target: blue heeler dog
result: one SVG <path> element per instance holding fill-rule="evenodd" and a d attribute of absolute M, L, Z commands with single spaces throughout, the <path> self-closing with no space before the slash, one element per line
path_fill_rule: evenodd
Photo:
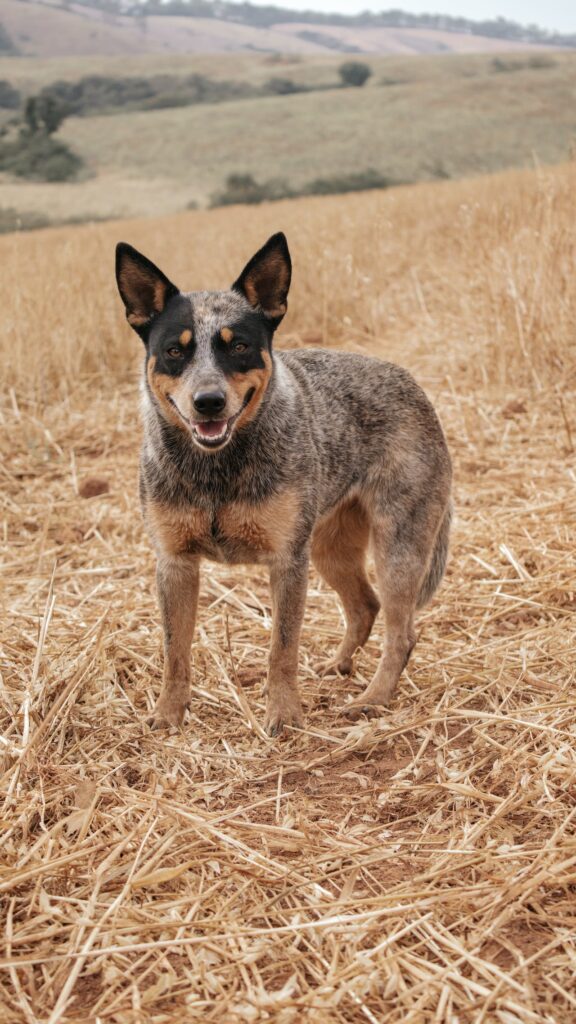
<path fill-rule="evenodd" d="M 315 349 L 273 352 L 273 334 L 286 313 L 292 265 L 285 236 L 278 232 L 257 252 L 228 291 L 182 293 L 152 262 L 124 242 L 117 246 L 117 282 L 129 322 L 146 346 L 143 385 L 144 431 L 140 480 L 144 518 L 157 554 L 157 580 L 165 640 L 164 681 L 151 723 L 157 727 L 181 724 L 190 699 L 190 652 L 196 616 L 201 558 L 228 563 L 260 563 L 269 566 L 273 614 L 265 728 L 272 735 L 303 722 L 297 682 L 298 652 L 310 560 L 342 601 L 348 626 L 334 658 L 323 669 L 346 675 L 352 672 L 354 651 L 366 643 L 382 602 L 387 632 L 386 646 L 369 687 L 346 711 L 372 713 L 389 702 L 415 642 L 414 612 L 429 600 L 442 578 L 446 562 L 450 521 L 451 464 L 442 430 L 431 403 L 406 370 L 395 365 L 355 354 Z M 365 560 L 369 546 L 373 554 L 380 601 L 367 578 Z"/>

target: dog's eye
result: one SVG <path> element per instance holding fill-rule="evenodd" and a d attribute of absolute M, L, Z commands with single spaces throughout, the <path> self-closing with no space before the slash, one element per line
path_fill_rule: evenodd
<path fill-rule="evenodd" d="M 167 350 L 167 354 L 170 358 L 179 359 L 183 358 L 183 353 L 178 347 L 172 347 Z"/>
<path fill-rule="evenodd" d="M 246 351 L 248 346 L 243 343 L 239 342 L 234 344 L 232 348 L 232 354 L 240 354 Z"/>

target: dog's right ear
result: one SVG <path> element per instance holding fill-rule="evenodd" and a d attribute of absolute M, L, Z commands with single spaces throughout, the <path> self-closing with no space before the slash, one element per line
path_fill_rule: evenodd
<path fill-rule="evenodd" d="M 179 290 L 169 280 L 152 262 L 127 243 L 119 242 L 116 248 L 116 277 L 118 288 L 126 309 L 127 320 L 136 332 L 145 340 L 152 321 L 165 307 L 170 298 L 179 294 Z"/>
<path fill-rule="evenodd" d="M 286 238 L 281 231 L 269 238 L 265 244 L 252 258 L 245 267 L 240 276 L 232 286 L 232 290 L 240 292 L 254 308 L 261 310 L 275 329 L 281 321 L 287 310 L 287 297 L 291 279 L 291 261 Z"/>

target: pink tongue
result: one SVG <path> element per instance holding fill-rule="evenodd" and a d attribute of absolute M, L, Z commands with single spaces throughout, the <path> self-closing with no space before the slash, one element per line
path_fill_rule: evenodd
<path fill-rule="evenodd" d="M 200 434 L 207 437 L 219 436 L 223 431 L 227 422 L 223 420 L 221 421 L 212 421 L 202 422 L 197 424 L 197 429 Z"/>

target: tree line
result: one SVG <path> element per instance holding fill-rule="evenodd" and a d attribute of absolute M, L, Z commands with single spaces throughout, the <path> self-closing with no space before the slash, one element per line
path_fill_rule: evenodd
<path fill-rule="evenodd" d="M 576 47 L 576 33 L 567 34 L 548 30 L 534 24 L 524 25 L 502 17 L 492 18 L 477 21 L 466 17 L 432 13 L 414 14 L 396 8 L 377 12 L 364 11 L 356 15 L 328 14 L 308 9 L 300 11 L 273 5 L 258 5 L 248 2 L 239 3 L 228 0 L 135 0 L 130 6 L 123 0 L 77 0 L 80 4 L 110 13 L 141 18 L 149 15 L 211 18 L 238 22 L 258 27 L 267 27 L 282 22 L 292 22 L 357 27 L 421 28 L 478 35 L 520 42 Z"/>

